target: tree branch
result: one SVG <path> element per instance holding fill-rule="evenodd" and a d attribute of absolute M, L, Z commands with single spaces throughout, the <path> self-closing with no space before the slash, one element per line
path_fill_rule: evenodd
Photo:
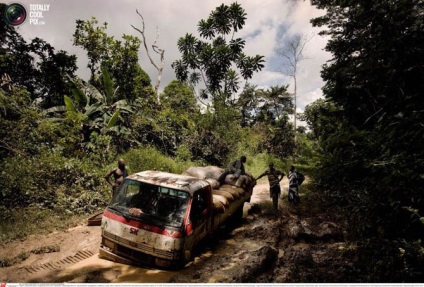
<path fill-rule="evenodd" d="M 136 26 L 131 25 L 132 28 L 139 32 L 142 36 L 142 42 L 148 57 L 151 63 L 156 69 L 158 72 L 158 74 L 155 86 L 155 93 L 157 97 L 157 101 L 159 105 L 160 103 L 159 92 L 159 88 L 163 71 L 165 64 L 164 60 L 164 56 L 165 50 L 159 48 L 156 44 L 157 41 L 159 37 L 158 28 L 156 28 L 157 34 L 156 38 L 153 45 L 152 46 L 152 50 L 159 55 L 160 59 L 160 65 L 155 62 L 150 54 L 150 51 L 148 47 L 145 35 L 145 25 L 144 18 L 141 13 L 139 13 L 138 9 L 136 9 L 136 13 L 138 14 L 141 19 L 142 23 L 142 27 L 141 29 L 134 27 Z"/>

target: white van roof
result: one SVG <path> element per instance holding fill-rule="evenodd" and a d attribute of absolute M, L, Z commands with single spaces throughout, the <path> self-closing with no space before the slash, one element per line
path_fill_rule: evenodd
<path fill-rule="evenodd" d="M 126 178 L 129 179 L 170 188 L 186 191 L 192 194 L 196 191 L 210 185 L 207 181 L 194 177 L 190 176 L 171 173 L 159 171 L 151 170 L 146 170 L 148 171 L 139 172 L 131 175 Z"/>

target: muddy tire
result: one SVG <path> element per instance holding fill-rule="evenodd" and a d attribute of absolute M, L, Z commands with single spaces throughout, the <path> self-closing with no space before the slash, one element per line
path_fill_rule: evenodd
<path fill-rule="evenodd" d="M 193 256 L 193 245 L 186 250 L 185 248 L 184 251 L 182 253 L 181 259 L 175 265 L 175 269 L 183 269 L 185 266 L 187 264 L 192 260 Z"/>

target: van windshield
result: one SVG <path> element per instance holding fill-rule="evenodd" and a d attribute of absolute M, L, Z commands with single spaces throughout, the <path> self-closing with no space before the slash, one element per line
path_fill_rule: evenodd
<path fill-rule="evenodd" d="M 183 191 L 136 181 L 134 180 L 126 179 L 120 187 L 119 192 L 115 194 L 109 207 L 118 211 L 124 214 L 130 215 L 130 209 L 139 209 L 143 212 L 138 216 L 159 224 L 164 224 L 175 227 L 180 227 L 184 217 L 189 197 L 189 193 Z"/>

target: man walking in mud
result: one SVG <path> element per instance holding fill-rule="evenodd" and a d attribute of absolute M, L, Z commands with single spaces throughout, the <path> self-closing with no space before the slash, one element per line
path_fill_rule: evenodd
<path fill-rule="evenodd" d="M 112 196 L 114 196 L 117 192 L 119 188 L 119 187 L 127 176 L 127 172 L 124 159 L 119 159 L 118 162 L 118 167 L 109 172 L 105 177 L 106 181 L 112 186 Z M 114 176 L 114 180 L 113 184 L 110 180 L 110 176 L 112 175 Z"/>
<path fill-rule="evenodd" d="M 272 198 L 273 204 L 274 209 L 278 210 L 278 199 L 281 193 L 280 182 L 283 178 L 284 177 L 284 173 L 274 168 L 274 164 L 270 162 L 269 167 L 269 169 L 268 169 L 258 177 L 255 179 L 258 180 L 265 175 L 269 178 L 268 179 L 270 187 L 270 197 Z"/>
<path fill-rule="evenodd" d="M 299 185 L 301 185 L 305 178 L 303 174 L 299 173 L 295 168 L 294 166 L 291 166 L 290 171 L 288 177 L 289 181 L 289 185 L 288 198 L 289 203 L 292 203 L 296 205 L 300 203 L 299 190 Z"/>

